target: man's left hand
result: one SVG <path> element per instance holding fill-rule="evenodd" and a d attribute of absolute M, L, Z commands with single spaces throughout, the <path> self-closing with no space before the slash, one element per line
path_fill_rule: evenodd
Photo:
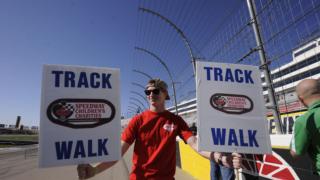
<path fill-rule="evenodd" d="M 238 153 L 232 153 L 232 158 L 233 166 L 236 170 L 237 169 L 241 168 L 241 164 L 242 158 L 240 154 Z"/>
<path fill-rule="evenodd" d="M 227 167 L 232 168 L 238 169 L 241 168 L 241 163 L 242 159 L 240 154 L 236 153 L 231 153 L 233 154 L 223 155 L 222 156 L 221 161 L 223 165 Z"/>

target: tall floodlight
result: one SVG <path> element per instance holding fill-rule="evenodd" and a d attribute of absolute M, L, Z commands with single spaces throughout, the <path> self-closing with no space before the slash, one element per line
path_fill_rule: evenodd
<path fill-rule="evenodd" d="M 134 110 L 136 112 L 138 109 L 138 107 L 134 107 L 129 105 L 128 108 L 128 110 Z"/>
<path fill-rule="evenodd" d="M 247 3 L 249 11 L 253 29 L 259 53 L 261 63 L 261 67 L 265 76 L 265 81 L 267 85 L 268 91 L 268 95 L 270 102 L 272 106 L 271 108 L 275 121 L 276 129 L 278 134 L 282 134 L 282 131 L 280 119 L 280 114 L 278 110 L 278 107 L 277 102 L 275 99 L 275 94 L 274 90 L 272 86 L 271 77 L 269 67 L 267 62 L 264 48 L 258 24 L 259 24 L 258 19 L 256 15 L 256 8 L 253 0 L 247 0 Z"/>
<path fill-rule="evenodd" d="M 141 111 L 142 111 L 142 110 L 141 106 L 140 106 L 134 102 L 130 101 L 129 103 L 135 106 Z"/>
<path fill-rule="evenodd" d="M 137 113 L 137 111 L 135 110 L 129 110 L 128 113 L 132 115 L 138 114 Z M 127 116 L 129 116 L 128 114 Z"/>
<path fill-rule="evenodd" d="M 168 67 L 164 61 L 158 56 L 148 50 L 144 49 L 145 48 L 135 47 L 135 49 L 146 53 L 152 56 L 162 64 L 166 70 L 168 74 L 172 84 L 173 95 L 174 97 L 175 110 L 177 115 L 178 115 L 178 111 L 177 104 L 176 96 L 175 83 L 174 83 L 172 75 Z"/>
<path fill-rule="evenodd" d="M 128 107 L 128 111 L 138 112 L 137 111 L 137 109 L 129 108 Z"/>
<path fill-rule="evenodd" d="M 151 78 L 153 77 L 148 74 L 144 72 L 134 69 L 133 68 L 133 72 L 138 73 L 143 75 L 149 79 L 153 79 Z"/>
<path fill-rule="evenodd" d="M 142 85 L 138 83 L 132 82 L 132 85 L 139 87 L 143 89 L 144 89 L 146 88 Z"/>
<path fill-rule="evenodd" d="M 138 83 L 132 82 L 132 85 L 136 86 L 143 89 L 144 91 L 145 89 L 146 88 L 142 85 Z M 140 108 L 141 110 L 141 107 Z"/>
<path fill-rule="evenodd" d="M 186 47 L 188 49 L 191 60 L 191 62 L 193 66 L 193 73 L 195 77 L 196 65 L 196 57 L 195 57 L 191 47 L 190 42 L 185 35 L 181 29 L 177 27 L 174 23 L 167 18 L 156 12 L 149 9 L 144 8 L 140 7 L 139 9 L 140 11 L 148 13 L 156 16 L 163 20 L 176 30 L 176 31 L 182 39 L 183 40 Z"/>
<path fill-rule="evenodd" d="M 137 102 L 142 105 L 143 108 L 146 109 L 147 109 L 145 105 L 138 99 L 133 97 L 130 97 L 130 100 L 133 100 Z"/>
<path fill-rule="evenodd" d="M 148 106 L 149 103 L 146 97 L 139 93 L 135 91 L 130 91 L 130 93 L 135 94 L 142 98 L 143 99 L 144 99 Z"/>

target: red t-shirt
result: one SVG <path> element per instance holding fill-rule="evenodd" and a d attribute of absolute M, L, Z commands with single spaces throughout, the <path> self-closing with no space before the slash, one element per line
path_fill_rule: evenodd
<path fill-rule="evenodd" d="M 132 118 L 127 127 L 122 134 L 122 140 L 131 145 L 135 141 L 133 156 L 133 164 L 132 171 L 130 175 L 130 180 L 139 179 L 174 179 L 176 164 L 176 137 L 177 135 L 186 142 L 192 134 L 184 120 L 179 116 L 173 114 L 168 111 L 158 113 L 148 110 Z"/>

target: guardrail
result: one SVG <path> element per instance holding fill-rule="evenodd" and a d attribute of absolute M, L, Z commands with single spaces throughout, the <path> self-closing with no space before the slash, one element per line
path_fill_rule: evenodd
<path fill-rule="evenodd" d="M 38 156 L 38 145 L 31 145 L 29 146 L 19 146 L 15 147 L 5 148 L 0 149 L 0 160 L 3 160 L 11 158 L 19 158 L 20 156 L 24 158 L 22 159 L 27 159 L 29 157 L 34 157 Z"/>

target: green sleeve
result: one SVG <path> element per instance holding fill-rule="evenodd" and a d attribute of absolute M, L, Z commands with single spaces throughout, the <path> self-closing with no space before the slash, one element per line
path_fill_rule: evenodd
<path fill-rule="evenodd" d="M 305 119 L 303 117 L 299 117 L 294 124 L 294 132 L 291 144 L 291 148 L 297 155 L 301 155 L 305 153 L 307 150 L 309 146 L 310 142 L 310 138 L 309 133 L 306 127 Z"/>

